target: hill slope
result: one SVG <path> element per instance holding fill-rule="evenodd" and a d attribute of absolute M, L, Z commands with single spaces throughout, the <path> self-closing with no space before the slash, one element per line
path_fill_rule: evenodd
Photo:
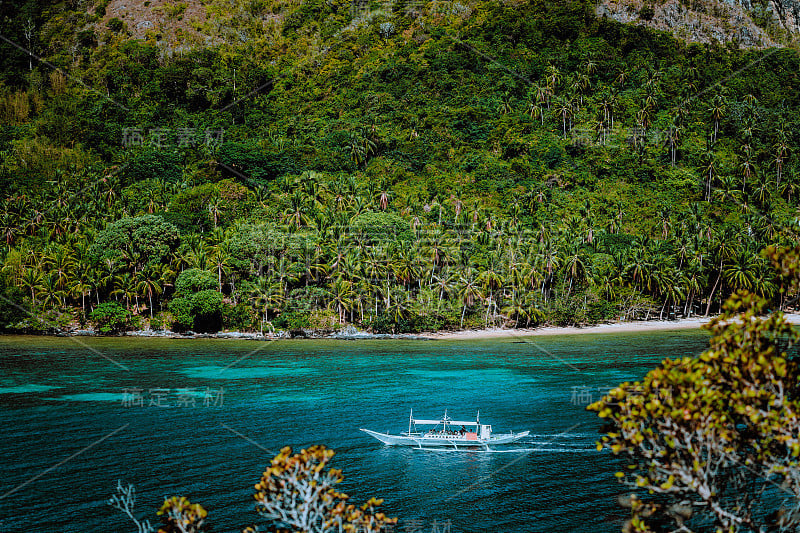
<path fill-rule="evenodd" d="M 706 0 L 689 2 L 685 0 L 630 1 L 602 0 L 596 7 L 597 16 L 605 16 L 620 22 L 637 24 L 660 30 L 669 31 L 678 38 L 687 42 L 714 43 L 730 43 L 743 48 L 764 48 L 789 44 L 795 40 L 800 30 L 800 3 L 796 0 L 766 0 L 762 1 L 738 0 Z"/>
<path fill-rule="evenodd" d="M 596 17 L 594 4 L 582 1 L 396 4 L 392 9 L 334 1 L 249 5 L 218 22 L 214 44 L 169 55 L 156 40 L 132 40 L 119 27 L 86 34 L 86 6 L 62 6 L 40 13 L 36 47 L 48 61 L 29 64 L 29 56 L 10 46 L 0 94 L 4 256 L 3 280 L 12 300 L 62 316 L 82 318 L 101 302 L 116 303 L 143 320 L 210 329 L 221 326 L 258 329 L 269 321 L 288 327 L 357 323 L 380 330 L 469 325 L 588 322 L 609 318 L 713 312 L 726 294 L 748 287 L 781 302 L 785 296 L 760 253 L 768 245 L 794 242 L 798 190 L 798 54 L 793 49 L 747 50 L 678 41 L 668 34 Z M 40 323 L 15 316 L 11 308 L 8 323 L 32 329 Z"/>

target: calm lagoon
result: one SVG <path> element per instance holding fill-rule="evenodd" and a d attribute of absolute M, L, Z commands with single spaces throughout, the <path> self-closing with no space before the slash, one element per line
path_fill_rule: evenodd
<path fill-rule="evenodd" d="M 699 330 L 664 332 L 527 337 L 473 341 L 255 341 L 95 338 L 0 337 L 0 465 L 0 531 L 135 531 L 133 523 L 105 503 L 120 479 L 137 487 L 137 515 L 157 523 L 155 512 L 165 496 L 184 495 L 206 507 L 215 532 L 234 532 L 259 521 L 252 504 L 252 487 L 273 455 L 285 444 L 298 448 L 320 442 L 338 451 L 332 465 L 345 470 L 341 488 L 359 503 L 372 496 L 383 497 L 386 513 L 400 518 L 397 532 L 479 532 L 619 531 L 626 514 L 615 502 L 623 489 L 612 476 L 619 466 L 608 453 L 595 451 L 601 421 L 584 406 L 620 382 L 639 379 L 663 359 L 699 354 L 706 346 L 707 334 Z M 385 447 L 357 429 L 398 432 L 407 428 L 410 407 L 418 418 L 437 418 L 446 410 L 454 419 L 472 419 L 480 408 L 481 420 L 500 432 L 530 430 L 531 437 L 501 453 L 420 451 Z"/>

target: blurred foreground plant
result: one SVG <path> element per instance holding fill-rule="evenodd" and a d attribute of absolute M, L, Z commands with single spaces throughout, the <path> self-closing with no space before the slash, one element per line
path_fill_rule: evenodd
<path fill-rule="evenodd" d="M 335 452 L 323 446 L 313 446 L 293 455 L 291 447 L 285 447 L 273 460 L 255 487 L 258 512 L 278 526 L 287 527 L 294 531 L 309 532 L 358 532 L 369 533 L 381 531 L 397 522 L 397 518 L 389 518 L 376 510 L 383 500 L 372 498 L 360 507 L 347 503 L 349 496 L 336 490 L 335 486 L 343 480 L 342 471 L 327 467 Z"/>
<path fill-rule="evenodd" d="M 342 471 L 327 467 L 335 452 L 320 445 L 316 445 L 292 455 L 291 447 L 284 447 L 274 459 L 255 486 L 256 492 L 257 511 L 267 519 L 266 530 L 253 526 L 243 529 L 244 533 L 254 533 L 259 531 L 290 531 L 304 533 L 341 533 L 346 532 L 373 533 L 392 530 L 397 518 L 389 518 L 376 510 L 383 500 L 372 498 L 360 507 L 348 503 L 349 496 L 336 490 L 335 486 L 343 480 Z M 184 497 L 173 497 L 166 500 L 157 514 L 161 517 L 162 523 L 157 533 L 198 533 L 211 530 L 205 520 L 208 513 L 201 505 L 192 503 Z M 148 521 L 141 521 L 132 514 L 135 499 L 133 486 L 124 487 L 120 481 L 117 488 L 117 493 L 107 502 L 126 514 L 136 525 L 139 533 L 151 533 L 155 530 Z"/>
<path fill-rule="evenodd" d="M 667 531 L 800 531 L 800 394 L 798 361 L 786 354 L 799 336 L 780 312 L 768 315 L 768 303 L 763 298 L 740 291 L 727 300 L 721 315 L 705 326 L 712 334 L 710 348 L 698 357 L 663 361 L 660 367 L 648 373 L 641 383 L 624 383 L 588 408 L 609 422 L 609 431 L 597 445 L 632 459 L 627 472 L 616 473 L 622 482 L 646 492 L 621 501 L 633 514 L 622 530 L 644 532 Z M 767 250 L 767 254 L 783 276 L 798 277 L 798 250 Z"/>

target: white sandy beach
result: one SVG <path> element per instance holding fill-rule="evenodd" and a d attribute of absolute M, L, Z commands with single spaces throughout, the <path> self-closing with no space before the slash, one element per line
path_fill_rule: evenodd
<path fill-rule="evenodd" d="M 598 333 L 615 333 L 693 329 L 699 328 L 712 319 L 710 318 L 697 317 L 692 318 L 667 321 L 661 320 L 621 322 L 582 327 L 545 327 L 526 329 L 490 329 L 429 333 L 422 335 L 430 339 L 453 340 L 488 339 L 494 338 L 548 335 L 589 334 Z M 790 323 L 800 325 L 800 314 L 786 314 L 787 319 Z"/>

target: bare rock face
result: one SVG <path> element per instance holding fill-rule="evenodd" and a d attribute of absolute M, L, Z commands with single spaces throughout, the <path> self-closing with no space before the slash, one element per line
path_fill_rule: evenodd
<path fill-rule="evenodd" d="M 738 46 L 749 48 L 763 48 L 788 45 L 800 35 L 800 0 L 600 0 L 596 9 L 597 16 L 605 16 L 620 22 L 638 24 L 670 32 L 686 42 L 721 43 L 733 43 Z"/>

